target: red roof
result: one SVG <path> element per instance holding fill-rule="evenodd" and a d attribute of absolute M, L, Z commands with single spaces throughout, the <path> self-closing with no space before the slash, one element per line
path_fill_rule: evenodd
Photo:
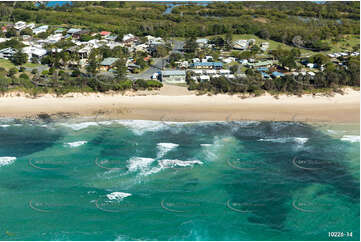
<path fill-rule="evenodd" d="M 105 35 L 109 35 L 111 32 L 106 31 L 102 31 L 101 33 L 100 31 L 100 35 L 105 36 Z"/>

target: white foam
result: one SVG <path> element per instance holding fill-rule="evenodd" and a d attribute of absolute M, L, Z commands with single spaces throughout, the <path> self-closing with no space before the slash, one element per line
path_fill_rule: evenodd
<path fill-rule="evenodd" d="M 0 125 L 0 127 L 1 127 L 5 128 L 10 126 L 11 125 L 2 124 L 4 125 Z"/>
<path fill-rule="evenodd" d="M 159 150 L 158 155 L 157 153 L 157 158 L 161 158 L 162 157 L 167 153 L 180 145 L 172 143 L 158 143 L 157 146 Z"/>
<path fill-rule="evenodd" d="M 150 170 L 150 166 L 154 161 L 156 159 L 151 158 L 137 157 L 132 157 L 128 162 L 128 169 L 130 172 L 134 172 L 138 171 L 142 173 L 146 172 Z"/>
<path fill-rule="evenodd" d="M 204 163 L 198 160 L 195 160 L 185 161 L 174 159 L 176 160 L 166 159 L 162 159 L 164 160 L 160 160 L 159 163 L 162 168 L 168 168 L 183 167 L 192 166 L 196 164 L 201 165 Z"/>
<path fill-rule="evenodd" d="M 308 138 L 296 137 L 287 137 L 285 138 L 272 138 L 260 139 L 257 141 L 268 142 L 280 143 L 293 142 L 299 144 L 303 144 L 307 142 L 308 140 Z"/>
<path fill-rule="evenodd" d="M 65 144 L 72 148 L 77 147 L 78 147 L 87 143 L 87 141 L 78 141 L 74 142 L 70 142 Z"/>
<path fill-rule="evenodd" d="M 60 125 L 70 128 L 74 130 L 79 130 L 84 129 L 90 126 L 95 126 L 99 125 L 95 122 L 83 122 L 81 123 L 60 123 Z"/>
<path fill-rule="evenodd" d="M 200 144 L 200 146 L 205 147 L 209 147 L 213 145 L 211 144 Z"/>
<path fill-rule="evenodd" d="M 347 141 L 352 143 L 356 142 L 360 142 L 360 136 L 350 135 L 345 135 L 340 139 L 343 141 Z"/>
<path fill-rule="evenodd" d="M 16 159 L 16 157 L 0 157 L 0 167 L 3 166 L 9 165 L 13 163 Z"/>
<path fill-rule="evenodd" d="M 127 197 L 131 196 L 133 194 L 121 192 L 113 192 L 111 193 L 107 195 L 106 195 L 108 199 L 113 200 L 120 200 L 120 201 Z"/>
<path fill-rule="evenodd" d="M 133 133 L 134 133 L 137 135 L 141 135 L 145 133 L 150 131 L 152 132 L 161 130 L 167 127 L 168 126 L 159 121 L 138 120 L 118 120 L 114 122 L 116 122 L 119 124 L 123 125 L 131 129 Z"/>

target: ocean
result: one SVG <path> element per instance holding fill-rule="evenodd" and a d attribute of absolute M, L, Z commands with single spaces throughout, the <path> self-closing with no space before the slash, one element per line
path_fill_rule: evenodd
<path fill-rule="evenodd" d="M 253 121 L 231 122 L 172 122 L 129 120 L 98 121 L 90 120 L 64 120 L 52 121 L 0 119 L 0 240 L 229 240 L 360 240 L 360 131 L 358 125 L 309 124 L 293 122 L 259 122 Z"/>

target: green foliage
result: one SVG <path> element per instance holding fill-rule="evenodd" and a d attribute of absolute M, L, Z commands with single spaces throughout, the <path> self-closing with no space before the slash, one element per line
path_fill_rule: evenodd
<path fill-rule="evenodd" d="M 0 49 L 11 47 L 15 49 L 19 50 L 25 46 L 23 43 L 15 39 L 11 39 L 9 40 L 8 40 L 4 42 L 0 43 Z"/>
<path fill-rule="evenodd" d="M 11 68 L 8 73 L 9 78 L 10 77 L 14 77 L 14 75 L 18 72 L 16 68 Z"/>
<path fill-rule="evenodd" d="M 21 53 L 23 52 L 19 51 L 13 55 L 10 60 L 11 60 L 14 65 L 21 65 L 26 63 L 28 58 L 28 57 L 26 53 Z"/>

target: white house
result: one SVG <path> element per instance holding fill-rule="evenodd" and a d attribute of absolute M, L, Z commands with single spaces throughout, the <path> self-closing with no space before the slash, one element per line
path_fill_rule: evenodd
<path fill-rule="evenodd" d="M 247 40 L 236 40 L 238 41 L 234 41 L 233 44 L 233 48 L 235 49 L 242 50 L 246 50 L 248 48 L 249 44 Z"/>
<path fill-rule="evenodd" d="M 33 23 L 29 23 L 29 25 L 28 23 L 26 27 L 31 29 L 35 28 L 35 24 Z"/>
<path fill-rule="evenodd" d="M 49 25 L 45 25 L 38 27 L 34 29 L 33 28 L 33 33 L 36 35 L 47 31 L 49 27 L 47 26 Z"/>
<path fill-rule="evenodd" d="M 27 54 L 28 56 L 28 60 L 30 61 L 32 57 L 36 57 L 40 59 L 41 58 L 47 53 L 46 49 L 40 48 L 42 47 L 32 46 L 27 46 L 29 47 L 24 47 L 22 50 L 22 52 Z"/>
<path fill-rule="evenodd" d="M 222 75 L 225 75 L 230 74 L 230 70 L 224 69 L 220 69 L 222 70 L 218 70 L 218 73 Z"/>
<path fill-rule="evenodd" d="M 161 81 L 167 83 L 184 83 L 186 82 L 185 77 L 186 79 L 186 72 L 183 70 L 169 70 L 165 71 L 161 71 Z"/>
<path fill-rule="evenodd" d="M 11 58 L 17 51 L 15 51 L 17 50 L 11 47 L 7 47 L 9 48 L 1 49 L 0 52 L 0 58 L 7 59 Z"/>
<path fill-rule="evenodd" d="M 26 22 L 20 21 L 19 21 L 14 24 L 14 28 L 18 30 L 21 30 L 26 28 Z"/>
<path fill-rule="evenodd" d="M 202 75 L 200 76 L 199 77 L 199 81 L 203 82 L 204 81 L 209 81 L 210 79 L 211 78 L 207 75 Z"/>
<path fill-rule="evenodd" d="M 260 48 L 262 51 L 266 51 L 269 47 L 269 43 L 267 42 L 263 42 L 262 44 L 261 42 Z"/>

